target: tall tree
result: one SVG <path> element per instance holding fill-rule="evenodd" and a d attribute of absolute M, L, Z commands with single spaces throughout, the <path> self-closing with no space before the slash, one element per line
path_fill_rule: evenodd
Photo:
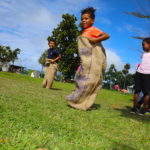
<path fill-rule="evenodd" d="M 10 54 L 11 61 L 14 65 L 15 60 L 19 59 L 18 58 L 18 54 L 20 54 L 21 50 L 18 48 L 12 51 L 11 49 Z"/>
<path fill-rule="evenodd" d="M 106 79 L 108 83 L 109 81 L 109 88 L 112 89 L 112 87 L 115 83 L 117 79 L 116 80 L 116 75 L 117 71 L 114 64 L 111 64 L 107 72 L 105 73 L 104 77 L 105 81 Z"/>
<path fill-rule="evenodd" d="M 48 42 L 51 39 L 55 39 L 57 47 L 57 49 L 60 53 L 62 57 L 61 58 L 59 62 L 59 69 L 63 74 L 66 77 L 71 78 L 75 73 L 75 69 L 76 71 L 78 64 L 79 66 L 79 58 L 77 48 L 77 37 L 79 34 L 78 26 L 74 23 L 76 23 L 77 19 L 74 15 L 67 14 L 63 14 L 62 16 L 62 20 L 58 26 L 52 31 L 52 35 L 47 38 Z M 43 59 L 44 61 L 43 57 L 47 56 L 43 53 L 41 57 L 40 62 L 40 64 Z"/>
<path fill-rule="evenodd" d="M 116 74 L 116 80 L 117 78 L 116 82 L 122 90 L 123 86 L 124 86 L 124 77 L 122 71 L 117 71 Z"/>

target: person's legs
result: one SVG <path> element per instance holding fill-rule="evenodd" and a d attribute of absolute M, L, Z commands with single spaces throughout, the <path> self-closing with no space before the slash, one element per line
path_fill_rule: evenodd
<path fill-rule="evenodd" d="M 144 102 L 143 107 L 144 111 L 147 111 L 148 110 L 148 106 L 149 98 L 150 98 L 149 94 L 144 94 Z"/>
<path fill-rule="evenodd" d="M 138 103 L 138 98 L 140 94 L 139 92 L 138 92 L 134 94 L 134 100 L 133 107 L 135 108 L 139 108 L 140 107 Z"/>
<path fill-rule="evenodd" d="M 133 108 L 132 108 L 130 113 L 137 113 L 139 111 L 140 105 L 138 103 L 138 98 L 140 93 L 138 92 L 134 94 L 134 97 Z"/>
<path fill-rule="evenodd" d="M 54 64 L 50 64 L 49 68 L 48 69 L 47 83 L 46 88 L 50 89 L 51 88 L 52 88 L 53 83 L 55 76 L 55 75 L 57 71 L 57 65 L 55 62 Z"/>
<path fill-rule="evenodd" d="M 148 112 L 148 108 L 149 96 L 150 98 L 149 94 L 144 94 L 143 98 L 144 102 L 143 105 L 143 109 L 141 109 L 141 112 L 140 110 L 139 115 L 146 115 L 144 114 Z"/>
<path fill-rule="evenodd" d="M 50 68 L 49 71 L 49 76 L 47 80 L 47 83 L 46 88 L 50 89 L 51 88 L 52 88 L 53 83 L 55 76 L 56 73 L 56 69 L 54 68 Z"/>
<path fill-rule="evenodd" d="M 133 108 L 131 109 L 131 113 L 136 113 L 140 107 L 139 103 L 138 105 L 138 100 L 141 90 L 141 74 L 137 72 L 136 71 L 135 78 L 135 88 L 134 97 Z"/>
<path fill-rule="evenodd" d="M 139 96 L 138 101 L 139 108 L 141 108 L 141 104 L 142 105 L 144 101 L 143 98 L 144 100 L 143 92 L 140 92 Z"/>
<path fill-rule="evenodd" d="M 150 94 L 149 94 L 148 107 L 147 113 L 148 111 L 150 114 Z"/>
<path fill-rule="evenodd" d="M 149 96 L 148 107 L 149 111 L 150 109 L 150 94 Z"/>
<path fill-rule="evenodd" d="M 148 105 L 150 97 L 150 74 L 143 74 L 142 77 L 142 90 L 144 95 L 143 98 L 144 101 L 143 108 L 140 113 L 140 114 L 144 115 L 148 110 Z"/>
<path fill-rule="evenodd" d="M 44 69 L 44 74 L 45 72 L 44 78 L 42 84 L 43 88 L 46 88 L 47 84 L 47 80 L 48 72 L 48 67 L 47 65 Z"/>
<path fill-rule="evenodd" d="M 135 80 L 135 86 L 134 99 L 133 107 L 135 108 L 138 107 L 138 100 L 141 90 L 141 74 L 137 72 L 136 71 Z"/>

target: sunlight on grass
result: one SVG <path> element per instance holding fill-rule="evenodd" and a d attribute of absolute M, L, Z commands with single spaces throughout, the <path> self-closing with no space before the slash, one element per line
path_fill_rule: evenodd
<path fill-rule="evenodd" d="M 96 99 L 95 104 L 99 106 L 99 109 L 91 111 L 86 111 L 76 110 L 68 107 L 65 98 L 67 94 L 71 93 L 75 86 L 71 84 L 59 82 L 54 82 L 54 90 L 43 89 L 41 85 L 43 79 L 38 79 L 16 74 L 0 72 L 0 113 L 1 117 L 0 124 L 0 149 L 3 150 L 71 150 L 146 150 L 150 149 L 149 139 L 150 141 L 150 114 L 144 117 L 130 114 L 130 108 L 132 104 L 133 95 L 123 94 L 118 92 L 107 90 L 101 90 Z"/>

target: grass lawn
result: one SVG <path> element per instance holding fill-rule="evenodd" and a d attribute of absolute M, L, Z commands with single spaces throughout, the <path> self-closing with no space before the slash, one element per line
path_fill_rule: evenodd
<path fill-rule="evenodd" d="M 74 88 L 74 84 L 71 84 L 59 82 L 54 82 L 54 89 L 51 90 L 47 89 L 43 89 L 41 85 L 43 79 L 38 79 L 27 76 L 16 74 L 0 72 L 0 150 L 36 150 L 40 148 L 44 150 L 150 150 L 150 114 L 143 117 L 138 115 L 130 114 L 130 108 L 132 105 L 133 95 L 123 94 L 118 92 L 107 90 L 101 90 L 97 97 L 95 103 L 101 108 L 91 111 L 84 111 L 73 109 L 68 107 L 65 98 Z"/>

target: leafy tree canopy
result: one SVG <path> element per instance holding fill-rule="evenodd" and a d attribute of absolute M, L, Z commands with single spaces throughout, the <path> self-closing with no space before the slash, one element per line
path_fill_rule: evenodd
<path fill-rule="evenodd" d="M 0 45 L 0 62 L 5 63 L 13 62 L 13 64 L 15 60 L 18 59 L 18 54 L 19 54 L 21 50 L 18 48 L 14 50 L 13 50 L 8 46 L 4 46 Z"/>
<path fill-rule="evenodd" d="M 69 78 L 71 78 L 75 73 L 75 69 L 76 71 L 78 64 L 79 66 L 79 58 L 77 48 L 77 37 L 79 34 L 78 26 L 74 23 L 78 20 L 77 19 L 74 15 L 67 14 L 63 14 L 62 16 L 62 20 L 58 25 L 52 32 L 52 35 L 47 38 L 48 42 L 50 39 L 54 39 L 56 41 L 57 49 L 61 55 L 61 58 L 59 62 L 59 69 L 63 74 L 65 76 Z M 38 62 L 44 66 L 44 61 L 46 56 L 45 52 L 44 52 Z"/>

